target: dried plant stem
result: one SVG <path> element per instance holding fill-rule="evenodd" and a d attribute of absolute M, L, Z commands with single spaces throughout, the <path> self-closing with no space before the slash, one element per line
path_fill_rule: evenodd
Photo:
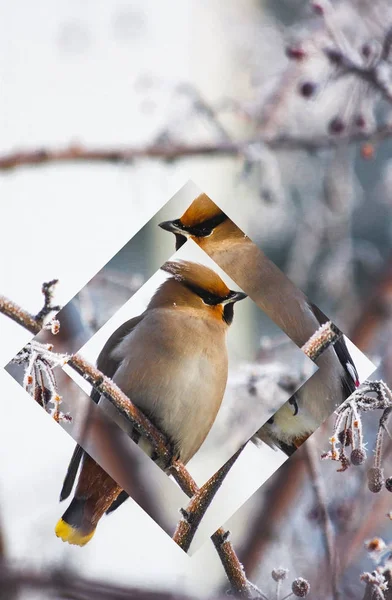
<path fill-rule="evenodd" d="M 85 148 L 72 146 L 57 150 L 49 149 L 42 149 L 10 153 L 0 157 L 0 171 L 7 171 L 25 166 L 35 166 L 53 163 L 90 162 L 103 163 L 129 163 L 135 160 L 150 159 L 170 161 L 191 157 L 210 156 L 241 156 L 245 154 L 248 147 L 254 144 L 264 144 L 273 150 L 285 150 L 290 151 L 301 150 L 309 152 L 314 152 L 319 150 L 336 148 L 344 144 L 355 144 L 363 142 L 380 142 L 392 136 L 392 125 L 385 124 L 366 132 L 361 131 L 335 136 L 326 135 L 314 136 L 289 136 L 285 135 L 267 136 L 262 135 L 243 141 L 230 141 L 224 140 L 214 143 L 188 144 L 155 144 L 143 147 L 102 149 Z"/>
<path fill-rule="evenodd" d="M 320 514 L 321 523 L 330 578 L 333 597 L 334 600 L 338 600 L 340 596 L 337 585 L 335 539 L 333 528 L 328 512 L 326 494 L 322 482 L 318 467 L 318 455 L 314 445 L 314 440 L 309 438 L 303 448 L 315 497 L 316 497 Z"/>
<path fill-rule="evenodd" d="M 112 381 L 78 354 L 66 357 L 65 362 L 85 379 L 98 391 L 111 401 L 122 414 L 149 440 L 158 456 L 169 466 L 172 459 L 171 449 L 165 437 Z M 228 533 L 221 528 L 212 537 L 212 539 L 232 588 L 233 592 L 246 597 L 251 597 L 250 588 L 243 568 L 231 544 L 228 540 Z M 37 319 L 8 299 L 2 296 L 0 300 L 0 313 L 4 314 L 33 333 L 39 333 L 42 326 Z M 182 463 L 177 460 L 172 463 L 171 472 L 185 493 L 191 498 L 198 491 L 198 487 Z"/>
<path fill-rule="evenodd" d="M 177 526 L 173 539 L 184 551 L 188 552 L 192 541 L 197 531 L 199 525 L 207 510 L 231 468 L 243 450 L 243 446 L 201 487 L 191 500 L 186 509 L 182 509 L 182 517 Z"/>

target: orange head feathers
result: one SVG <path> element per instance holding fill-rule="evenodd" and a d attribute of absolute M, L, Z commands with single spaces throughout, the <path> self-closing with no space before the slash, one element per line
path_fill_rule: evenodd
<path fill-rule="evenodd" d="M 248 297 L 244 293 L 230 290 L 220 277 L 214 271 L 203 265 L 187 261 L 180 260 L 167 262 L 160 268 L 173 276 L 160 286 L 152 298 L 147 309 L 183 307 L 201 310 L 200 317 L 212 317 L 230 326 L 233 316 L 233 303 Z"/>
<path fill-rule="evenodd" d="M 211 235 L 217 227 L 229 220 L 226 214 L 205 194 L 200 194 L 192 203 L 185 212 L 180 219 L 159 223 L 160 227 L 175 234 L 176 238 L 176 251 L 186 242 L 187 238 L 191 238 L 195 240 L 202 239 Z"/>
<path fill-rule="evenodd" d="M 175 280 L 180 282 L 191 289 L 201 289 L 222 299 L 226 298 L 230 294 L 230 290 L 220 277 L 211 269 L 203 265 L 183 260 L 177 261 L 167 261 L 161 268 L 172 275 Z"/>
<path fill-rule="evenodd" d="M 180 219 L 181 223 L 187 228 L 191 228 L 205 222 L 218 217 L 226 217 L 223 212 L 207 195 L 203 193 L 194 200 L 185 212 Z"/>

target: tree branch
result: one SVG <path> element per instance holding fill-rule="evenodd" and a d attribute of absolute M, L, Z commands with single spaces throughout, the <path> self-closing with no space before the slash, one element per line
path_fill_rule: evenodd
<path fill-rule="evenodd" d="M 233 465 L 245 447 L 243 445 L 199 490 L 192 498 L 186 509 L 181 510 L 183 517 L 179 522 L 176 530 L 173 536 L 173 540 L 185 551 L 188 552 L 192 541 L 196 533 L 202 519 L 216 494 L 220 488 L 225 478 Z"/>
<path fill-rule="evenodd" d="M 328 567 L 331 583 L 332 596 L 334 600 L 338 600 L 340 596 L 337 585 L 336 558 L 336 547 L 335 538 L 331 521 L 328 512 L 326 495 L 323 487 L 316 460 L 314 444 L 314 440 L 311 436 L 304 445 L 304 451 L 310 478 L 313 489 L 318 505 L 320 511 L 321 527 L 323 535 Z"/>
<path fill-rule="evenodd" d="M 367 83 L 379 92 L 387 102 L 392 103 L 392 89 L 385 77 L 385 73 L 382 72 L 382 68 L 387 66 L 386 60 L 382 57 L 374 64 L 367 66 L 354 62 L 351 58 L 339 50 L 326 48 L 324 52 L 331 63 L 337 65 L 344 75 L 354 75 Z"/>
<path fill-rule="evenodd" d="M 85 162 L 108 163 L 130 163 L 136 160 L 150 159 L 154 160 L 173 161 L 191 157 L 224 156 L 243 156 L 249 147 L 255 144 L 265 145 L 274 150 L 291 151 L 300 150 L 312 153 L 321 150 L 333 149 L 343 144 L 356 144 L 364 142 L 371 142 L 376 143 L 392 137 L 392 128 L 391 124 L 384 124 L 366 132 L 360 131 L 334 136 L 325 134 L 316 136 L 292 136 L 288 135 L 266 136 L 259 136 L 243 141 L 231 141 L 223 140 L 215 143 L 187 144 L 155 144 L 138 147 L 100 149 L 77 147 L 72 146 L 57 150 L 51 149 L 42 149 L 27 151 L 13 152 L 0 156 L 0 171 L 8 171 L 25 166 L 36 166 L 54 163 L 81 163 Z"/>

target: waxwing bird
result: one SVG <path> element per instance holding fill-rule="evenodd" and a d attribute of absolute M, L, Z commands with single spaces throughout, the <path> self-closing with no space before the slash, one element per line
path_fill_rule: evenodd
<path fill-rule="evenodd" d="M 212 426 L 223 399 L 228 373 L 226 334 L 233 319 L 234 303 L 245 298 L 246 294 L 239 291 L 231 291 L 216 273 L 203 265 L 184 261 L 166 262 L 162 269 L 171 275 L 157 290 L 142 314 L 128 321 L 115 331 L 106 343 L 97 360 L 97 368 L 113 380 L 122 390 L 167 437 L 172 445 L 174 456 L 186 464 L 200 447 Z M 56 527 L 56 535 L 72 544 L 83 545 L 91 539 L 100 516 L 120 505 L 128 495 L 85 453 L 73 500 Z M 83 452 L 77 445 L 64 481 L 60 499 L 66 498 L 72 490 Z M 123 418 L 109 401 L 95 393 L 94 399 L 115 420 L 124 426 Z M 131 424 L 125 420 L 125 426 L 130 436 L 134 435 Z M 139 446 L 148 443 L 141 437 Z"/>
<path fill-rule="evenodd" d="M 160 223 L 160 227 L 175 234 L 177 250 L 190 238 L 199 245 L 297 345 L 302 347 L 327 319 L 320 310 L 309 302 L 307 298 L 280 270 L 227 216 L 206 194 L 200 194 L 180 218 Z M 359 385 L 358 374 L 342 337 L 334 346 L 327 349 L 316 361 L 318 370 L 257 434 L 259 438 L 278 446 L 288 454 L 292 453 Z"/>

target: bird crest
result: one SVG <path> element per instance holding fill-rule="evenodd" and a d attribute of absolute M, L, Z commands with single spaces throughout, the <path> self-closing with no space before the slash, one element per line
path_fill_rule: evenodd
<path fill-rule="evenodd" d="M 203 223 L 224 214 L 222 210 L 204 193 L 198 196 L 190 205 L 180 219 L 180 220 L 184 227 L 191 228 L 201 223 Z"/>
<path fill-rule="evenodd" d="M 161 269 L 172 275 L 174 279 L 182 283 L 191 288 L 198 288 L 210 293 L 223 299 L 227 297 L 230 292 L 230 290 L 220 277 L 214 271 L 207 267 L 197 263 L 180 260 L 178 261 L 169 261 L 164 264 Z"/>

